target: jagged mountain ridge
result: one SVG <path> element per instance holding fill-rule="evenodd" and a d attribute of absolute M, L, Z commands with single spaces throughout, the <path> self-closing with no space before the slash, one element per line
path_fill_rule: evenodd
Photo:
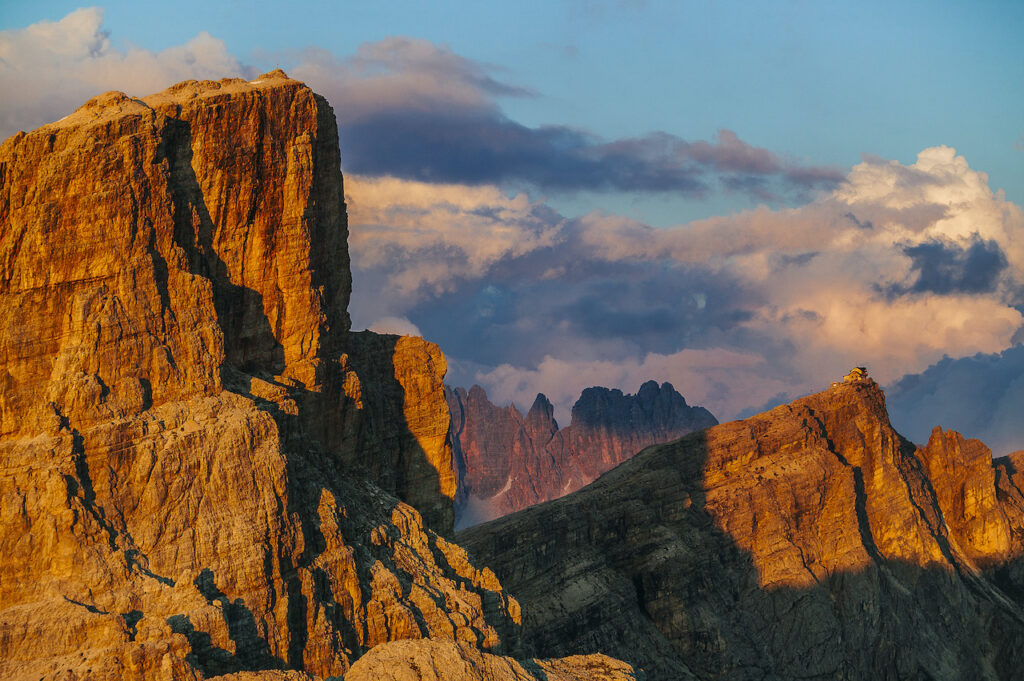
<path fill-rule="evenodd" d="M 1018 679 L 1024 662 L 1024 478 L 1021 457 L 993 461 L 983 444 L 936 428 L 927 447 L 918 449 L 891 429 L 882 393 L 872 380 L 847 382 L 746 420 L 723 424 L 668 444 L 648 448 L 576 493 L 458 533 L 457 540 L 493 569 L 524 606 L 524 637 L 534 654 L 568 654 L 597 648 L 646 670 L 649 679 L 962 679 Z"/>
<path fill-rule="evenodd" d="M 598 387 L 586 388 L 573 406 L 570 426 L 560 429 L 554 417 L 553 405 L 540 393 L 524 417 L 514 405 L 499 407 L 491 403 L 482 387 L 475 385 L 469 390 L 446 386 L 446 396 L 452 419 L 452 438 L 457 477 L 456 526 L 463 527 L 519 510 L 579 489 L 647 446 L 668 441 L 718 423 L 707 409 L 689 406 L 671 384 L 646 381 L 634 395 L 624 395 L 621 390 Z"/>
<path fill-rule="evenodd" d="M 346 223 L 336 125 L 328 102 L 278 70 L 254 80 L 189 81 L 142 100 L 107 92 L 58 122 L 0 144 L 0 553 L 0 677 L 11 679 L 199 679 L 252 672 L 247 678 L 311 678 L 343 674 L 368 651 L 391 640 L 424 639 L 416 655 L 441 659 L 450 652 L 433 639 L 470 644 L 469 657 L 515 648 L 520 610 L 494 576 L 449 540 L 455 484 L 442 382 L 446 366 L 441 350 L 422 339 L 350 332 L 346 309 L 350 291 Z M 569 668 L 605 667 L 612 679 L 634 678 L 626 666 L 593 659 Z M 508 666 L 513 661 L 495 654 L 485 659 Z"/>

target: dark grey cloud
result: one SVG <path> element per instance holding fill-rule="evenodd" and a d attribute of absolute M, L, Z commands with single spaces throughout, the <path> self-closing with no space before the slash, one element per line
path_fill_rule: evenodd
<path fill-rule="evenodd" d="M 730 276 L 696 265 L 642 262 L 611 262 L 589 259 L 580 244 L 568 242 L 498 264 L 484 280 L 460 280 L 450 292 L 422 302 L 407 313 L 410 320 L 430 339 L 440 344 L 447 353 L 480 365 L 512 364 L 534 366 L 547 355 L 561 355 L 570 346 L 582 353 L 614 348 L 610 355 L 641 357 L 648 353 L 672 353 L 684 347 L 700 347 L 710 339 L 742 336 L 741 325 L 750 318 L 753 307 L 764 302 L 759 294 Z M 570 263 L 572 267 L 559 270 L 559 276 L 544 279 L 537 274 L 551 269 L 552 263 Z M 366 276 L 366 272 L 356 272 L 357 279 Z"/>
<path fill-rule="evenodd" d="M 920 444 L 926 443 L 932 428 L 938 425 L 984 441 L 999 456 L 1024 448 L 1024 419 L 1019 418 L 1024 411 L 1024 345 L 1017 345 L 998 354 L 981 354 L 957 359 L 945 358 L 919 374 L 908 375 L 886 388 L 888 409 L 894 426 L 903 435 Z"/>
<path fill-rule="evenodd" d="M 676 192 L 699 196 L 719 187 L 765 200 L 775 200 L 784 194 L 832 187 L 842 179 L 839 173 L 826 168 L 802 168 L 788 165 L 769 151 L 748 146 L 729 131 L 721 131 L 717 142 L 689 142 L 662 132 L 607 143 L 579 129 L 562 126 L 526 127 L 494 111 L 449 111 L 425 113 L 416 109 L 391 109 L 346 123 L 342 107 L 339 127 L 346 171 L 367 175 L 387 175 L 422 181 L 473 184 L 512 184 L 559 192 L 604 191 Z"/>
<path fill-rule="evenodd" d="M 916 278 L 909 286 L 894 286 L 888 292 L 891 296 L 912 293 L 934 293 L 944 295 L 959 293 L 976 294 L 993 292 L 998 284 L 1000 275 L 1008 266 L 1006 255 L 995 241 L 981 239 L 976 233 L 968 246 L 944 240 L 932 240 L 903 247 L 903 252 L 912 260 L 911 271 Z"/>
<path fill-rule="evenodd" d="M 852 212 L 847 212 L 842 215 L 849 220 L 860 229 L 869 230 L 873 230 L 874 226 L 871 220 L 866 219 L 862 221 L 855 216 Z"/>

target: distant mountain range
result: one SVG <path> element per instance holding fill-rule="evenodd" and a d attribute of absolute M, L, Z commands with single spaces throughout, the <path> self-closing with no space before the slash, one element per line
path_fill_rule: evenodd
<path fill-rule="evenodd" d="M 633 395 L 614 388 L 594 387 L 585 389 L 573 407 L 570 425 L 560 429 L 555 419 L 551 403 L 540 393 L 525 416 L 514 406 L 499 407 L 490 402 L 483 388 L 476 385 L 469 389 L 445 387 L 452 420 L 452 434 L 457 476 L 456 527 L 465 527 L 573 492 L 651 444 L 663 443 L 719 423 L 707 409 L 689 405 L 670 383 L 647 382 Z"/>

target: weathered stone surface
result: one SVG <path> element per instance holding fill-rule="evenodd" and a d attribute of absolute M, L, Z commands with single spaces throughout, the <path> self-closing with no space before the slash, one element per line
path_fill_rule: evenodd
<path fill-rule="evenodd" d="M 997 462 L 995 476 L 986 450 L 954 433 L 936 432 L 927 448 L 920 451 L 890 428 L 881 391 L 870 379 L 844 383 L 747 420 L 723 424 L 675 442 L 647 449 L 576 493 L 458 533 L 458 540 L 492 568 L 522 603 L 529 654 L 555 656 L 599 650 L 643 668 L 651 679 L 702 678 L 742 679 L 787 678 L 1014 679 L 1024 663 L 1024 580 L 1020 580 L 1021 479 L 1014 461 Z"/>
<path fill-rule="evenodd" d="M 511 658 L 485 653 L 470 645 L 448 641 L 417 640 L 392 642 L 379 646 L 360 659 L 344 677 L 345 681 L 627 681 L 639 678 L 630 665 L 603 655 L 572 656 L 553 660 L 538 659 L 519 661 Z"/>
<path fill-rule="evenodd" d="M 451 533 L 454 520 L 453 502 L 456 486 L 451 440 L 449 435 L 450 419 L 443 384 L 447 363 L 438 346 L 417 337 L 380 335 L 370 332 L 350 333 L 345 354 L 340 359 L 341 376 L 332 383 L 342 386 L 342 391 L 328 391 L 322 408 L 314 412 L 332 414 L 326 423 L 334 432 L 326 434 L 325 440 L 334 443 L 345 465 L 368 474 L 378 485 L 413 505 L 422 512 L 429 526 L 445 534 Z"/>
<path fill-rule="evenodd" d="M 431 636 L 495 649 L 519 619 L 518 607 L 488 570 L 476 568 L 461 549 L 427 527 L 450 531 L 454 490 L 442 380 L 446 364 L 437 347 L 422 340 L 348 333 L 349 271 L 336 130 L 331 107 L 301 84 L 277 72 L 253 81 L 189 82 L 140 101 L 109 92 L 63 120 L 0 145 L 0 452 L 0 678 L 193 679 L 249 671 L 299 669 L 319 676 L 340 675 L 365 651 L 385 641 Z M 422 505 L 429 522 L 397 497 Z"/>
<path fill-rule="evenodd" d="M 63 120 L 5 141 L 0 152 L 0 368 L 0 436 L 52 433 L 63 423 L 73 430 L 134 415 L 166 402 L 219 393 L 225 387 L 302 415 L 305 434 L 350 463 L 358 461 L 390 492 L 423 508 L 429 526 L 450 532 L 454 491 L 447 411 L 439 389 L 446 366 L 438 348 L 422 341 L 376 338 L 367 333 L 348 340 L 347 304 L 350 292 L 346 226 L 336 126 L 328 103 L 278 70 L 249 83 L 237 79 L 183 83 L 139 101 L 116 92 L 98 96 Z"/>
<path fill-rule="evenodd" d="M 307 88 L 277 72 L 255 81 L 186 82 L 141 101 L 115 92 L 96 97 L 70 116 L 31 133 L 13 136 L 0 147 L 0 297 L 0 434 L 35 433 L 57 412 L 72 415 L 79 426 L 133 414 L 167 401 L 220 392 L 223 364 L 280 375 L 312 387 L 316 360 L 337 350 L 345 338 L 350 280 L 336 128 L 330 106 Z"/>
<path fill-rule="evenodd" d="M 670 384 L 647 381 L 635 395 L 624 395 L 620 390 L 597 387 L 585 389 L 574 406 L 570 426 L 560 430 L 553 414 L 553 405 L 540 393 L 525 417 L 513 406 L 497 407 L 489 401 L 484 390 L 474 385 L 470 390 L 446 388 L 448 406 L 452 416 L 452 437 L 460 483 L 456 503 L 457 525 L 461 528 L 573 492 L 649 445 L 666 442 L 718 423 L 706 409 L 690 406 Z"/>
<path fill-rule="evenodd" d="M 966 439 L 958 433 L 935 427 L 927 445 L 918 451 L 918 456 L 924 464 L 926 473 L 933 487 L 944 521 L 950 530 L 951 541 L 955 543 L 954 549 L 964 552 L 974 564 L 985 567 L 1003 561 L 1011 550 L 1010 526 L 1006 511 L 998 500 L 991 452 L 980 440 Z"/>

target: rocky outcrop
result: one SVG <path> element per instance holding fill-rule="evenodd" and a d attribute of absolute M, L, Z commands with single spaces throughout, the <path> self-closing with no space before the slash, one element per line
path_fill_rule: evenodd
<path fill-rule="evenodd" d="M 536 659 L 523 661 L 482 652 L 473 646 L 449 641 L 416 640 L 394 642 L 378 646 L 358 661 L 345 677 L 345 681 L 628 681 L 641 678 L 629 665 L 600 654 L 569 657 L 551 660 Z"/>
<path fill-rule="evenodd" d="M 883 394 L 870 379 L 847 382 L 744 421 L 731 422 L 644 451 L 573 494 L 458 533 L 458 541 L 489 565 L 522 603 L 529 654 L 551 656 L 600 651 L 631 663 L 654 679 L 707 678 L 726 679 L 787 678 L 1018 679 L 1024 655 L 1024 582 L 1021 578 L 1022 480 L 1016 458 L 993 462 L 982 444 L 937 430 L 926 448 L 918 449 L 896 433 L 888 421 Z"/>
<path fill-rule="evenodd" d="M 648 381 L 633 395 L 624 395 L 620 390 L 595 387 L 585 389 L 574 406 L 570 426 L 560 430 L 554 416 L 553 405 L 540 393 L 525 417 L 512 405 L 503 408 L 492 405 L 482 387 L 447 389 L 448 406 L 452 416 L 452 434 L 460 490 L 456 502 L 457 525 L 461 528 L 573 492 L 649 445 L 666 442 L 718 423 L 705 408 L 689 406 L 671 384 Z"/>
<path fill-rule="evenodd" d="M 275 73 L 255 81 L 187 82 L 141 101 L 113 92 L 95 98 L 69 116 L 29 134 L 20 133 L 0 146 L 0 218 L 5 226 L 0 254 L 0 289 L 4 298 L 0 326 L 0 434 L 33 433 L 57 410 L 84 425 L 133 414 L 168 401 L 220 392 L 224 364 L 245 370 L 255 368 L 313 387 L 317 361 L 340 348 L 348 328 L 347 307 L 350 285 L 336 127 L 330 107 L 301 84 Z"/>
<path fill-rule="evenodd" d="M 188 679 L 263 672 L 269 678 L 340 675 L 367 650 L 387 641 L 425 637 L 466 642 L 496 652 L 518 627 L 519 608 L 488 569 L 478 567 L 450 540 L 454 480 L 442 383 L 446 362 L 437 347 L 420 339 L 350 333 L 346 309 L 350 287 L 344 206 L 334 117 L 326 101 L 278 71 L 252 81 L 187 82 L 142 100 L 115 93 L 103 94 L 62 120 L 0 145 L 0 492 L 0 677 L 14 679 Z"/>

